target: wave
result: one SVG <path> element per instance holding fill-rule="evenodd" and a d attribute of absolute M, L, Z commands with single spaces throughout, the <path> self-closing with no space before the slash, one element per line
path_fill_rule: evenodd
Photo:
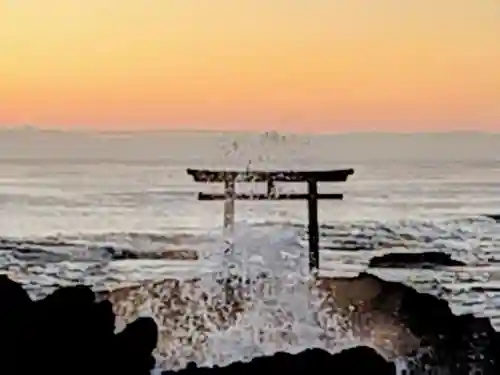
<path fill-rule="evenodd" d="M 171 237 L 147 233 L 109 233 L 89 236 L 82 236 L 78 239 L 72 240 L 70 236 L 49 237 L 38 239 L 24 239 L 0 238 L 0 251 L 9 252 L 16 260 L 27 262 L 41 262 L 45 263 L 67 261 L 108 261 L 122 259 L 166 259 L 167 249 L 151 249 L 152 245 L 158 244 L 174 246 L 178 243 L 189 244 L 189 240 L 195 236 L 183 235 L 177 235 Z M 136 242 L 148 242 L 139 244 Z M 144 247 L 151 247 L 145 250 Z"/>
<path fill-rule="evenodd" d="M 454 252 L 461 257 L 464 251 L 482 250 L 483 254 L 490 257 L 482 260 L 488 262 L 499 262 L 500 258 L 489 256 L 500 244 L 500 226 L 495 219 L 485 216 L 477 216 L 452 219 L 432 220 L 404 220 L 392 222 L 382 221 L 359 221 L 347 223 L 343 222 L 320 226 L 320 245 L 323 250 L 342 251 L 369 251 L 400 248 L 422 250 L 429 249 Z M 51 263 L 67 261 L 86 262 L 102 262 L 127 259 L 162 260 L 169 259 L 182 259 L 181 254 L 177 258 L 175 253 L 202 252 L 205 246 L 217 243 L 221 238 L 214 233 L 190 233 L 178 227 L 176 232 L 170 234 L 147 232 L 111 232 L 22 238 L 8 237 L 0 237 L 0 252 L 5 260 L 7 253 L 11 261 Z M 307 231 L 302 223 L 286 221 L 256 221 L 248 224 L 255 228 L 293 229 L 304 246 L 307 238 Z"/>
<path fill-rule="evenodd" d="M 57 187 L 47 187 L 45 192 L 42 188 L 36 186 L 32 189 L 24 183 L 17 185 L 13 191 L 0 193 L 0 204 L 7 205 L 14 205 L 34 207 L 58 207 L 61 209 L 69 208 L 74 209 L 84 209 L 89 207 L 89 205 L 102 205 L 108 207 L 133 207 L 156 206 L 163 203 L 181 202 L 192 199 L 197 193 L 188 190 L 185 186 L 179 185 L 177 190 L 168 189 L 158 190 L 144 190 L 102 193 L 69 194 L 67 195 L 58 191 L 55 195 L 53 190 L 57 190 Z"/>
<path fill-rule="evenodd" d="M 161 280 L 171 277 L 183 277 L 212 271 L 219 263 L 226 264 L 224 257 L 215 260 L 212 254 L 217 254 L 228 245 L 219 230 L 212 232 L 194 232 L 189 228 L 176 228 L 176 232 L 115 232 L 62 234 L 39 237 L 0 237 L 0 272 L 9 274 L 13 279 L 23 284 L 34 297 L 42 297 L 58 286 L 86 283 L 100 290 L 106 290 Z M 449 296 L 458 308 L 467 310 L 482 309 L 494 315 L 492 303 L 486 303 L 482 294 L 473 290 L 493 288 L 489 273 L 498 273 L 497 265 L 500 261 L 500 225 L 490 218 L 479 216 L 443 220 L 369 221 L 339 222 L 334 225 L 324 225 L 320 227 L 321 241 L 320 266 L 322 274 L 332 276 L 354 275 L 368 269 L 371 258 L 389 252 L 422 252 L 430 249 L 441 251 L 467 265 L 459 270 L 441 271 L 411 270 L 391 272 L 383 277 L 412 279 L 411 283 L 424 291 L 434 291 L 440 295 Z M 307 254 L 307 231 L 303 224 L 296 222 L 260 221 L 242 224 L 248 231 L 281 237 L 282 233 L 290 233 L 290 247 L 298 247 Z M 247 240 L 241 240 L 244 251 L 259 253 L 260 249 L 250 245 Z M 276 253 L 273 243 L 265 243 L 268 250 L 267 258 Z M 456 285 L 471 289 L 465 300 L 462 290 L 457 290 Z M 439 288 L 431 281 L 437 277 L 441 280 Z"/>

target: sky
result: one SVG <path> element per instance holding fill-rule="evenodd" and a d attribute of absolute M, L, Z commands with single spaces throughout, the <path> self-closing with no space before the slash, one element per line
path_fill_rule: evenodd
<path fill-rule="evenodd" d="M 500 0 L 148 0 L 0 0 L 0 125 L 9 127 L 29 124 L 41 128 L 118 130 L 169 129 L 285 130 L 305 132 L 471 130 L 500 131 Z"/>

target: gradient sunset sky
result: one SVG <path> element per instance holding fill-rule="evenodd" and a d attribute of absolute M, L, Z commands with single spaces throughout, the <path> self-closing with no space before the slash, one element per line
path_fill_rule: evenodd
<path fill-rule="evenodd" d="M 242 129 L 308 131 L 340 131 L 381 130 L 412 131 L 468 129 L 500 131 L 500 0 L 1 0 L 0 6 L 0 126 L 30 125 L 52 128 L 87 128 L 113 130 L 146 129 Z"/>

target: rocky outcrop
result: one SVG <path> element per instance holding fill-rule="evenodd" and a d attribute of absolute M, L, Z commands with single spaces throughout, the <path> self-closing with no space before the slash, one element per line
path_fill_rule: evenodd
<path fill-rule="evenodd" d="M 489 215 L 484 215 L 484 216 L 493 220 L 498 223 L 500 223 L 500 214 L 487 214 Z"/>
<path fill-rule="evenodd" d="M 470 374 L 471 369 L 481 369 L 483 374 L 497 374 L 500 370 L 500 338 L 488 318 L 477 318 L 470 314 L 457 316 L 453 314 L 447 302 L 429 294 L 421 293 L 410 287 L 396 282 L 389 282 L 368 274 L 362 274 L 357 277 L 375 280 L 381 286 L 380 291 L 372 301 L 373 308 L 385 311 L 399 321 L 414 335 L 421 340 L 421 348 L 429 348 L 429 355 L 421 359 L 422 365 L 438 366 L 446 368 L 453 374 Z M 395 306 L 391 299 L 398 300 Z"/>
<path fill-rule="evenodd" d="M 191 261 L 198 260 L 199 256 L 197 251 L 188 249 L 179 249 L 171 250 L 167 249 L 162 251 L 150 252 L 137 252 L 130 250 L 124 249 L 118 250 L 107 246 L 106 250 L 112 257 L 113 260 L 138 259 L 147 259 L 156 260 L 160 259 L 165 260 L 186 260 Z"/>
<path fill-rule="evenodd" d="M 155 363 L 152 353 L 156 346 L 158 333 L 156 323 L 149 318 L 140 318 L 127 325 L 122 332 L 115 334 L 115 316 L 109 301 L 96 302 L 94 292 L 86 286 L 63 287 L 59 289 L 40 301 L 32 301 L 24 289 L 18 284 L 4 276 L 0 276 L 0 296 L 2 303 L 0 310 L 0 339 L 4 344 L 0 364 L 0 373 L 8 375 L 13 374 L 19 375 L 39 373 L 56 374 L 106 374 L 149 375 Z M 282 353 L 254 359 L 248 363 L 236 362 L 224 367 L 201 368 L 193 364 L 178 372 L 185 375 L 219 374 L 223 375 L 237 372 L 254 373 L 275 368 L 287 374 L 301 374 L 314 368 L 327 369 L 338 374 L 346 374 L 353 371 L 372 372 L 383 375 L 395 375 L 394 365 L 387 361 L 374 350 L 366 347 L 355 347 L 333 355 L 321 349 L 309 349 L 297 354 Z M 164 371 L 162 375 L 168 375 L 177 373 L 173 371 Z"/>
<path fill-rule="evenodd" d="M 215 366 L 211 368 L 198 367 L 194 364 L 189 364 L 186 369 L 181 370 L 177 372 L 171 372 L 165 371 L 162 375 L 171 375 L 175 374 L 184 375 L 221 375 L 244 374 L 256 374 L 269 372 L 274 370 L 284 374 L 304 374 L 316 372 L 323 372 L 341 375 L 354 374 L 396 375 L 396 369 L 394 364 L 386 360 L 372 348 L 361 346 L 353 348 L 347 349 L 333 355 L 321 349 L 308 349 L 296 354 L 284 353 L 280 352 L 270 356 L 255 358 L 249 362 L 236 362 L 224 367 Z"/>
<path fill-rule="evenodd" d="M 442 252 L 432 251 L 427 252 L 412 253 L 404 252 L 399 252 L 389 253 L 379 256 L 373 257 L 369 263 L 369 267 L 376 268 L 374 267 L 382 268 L 386 267 L 397 268 L 433 268 L 437 266 L 465 266 L 466 264 L 461 261 L 453 259 L 450 255 Z"/>
<path fill-rule="evenodd" d="M 101 374 L 116 374 L 149 375 L 155 363 L 152 353 L 157 343 L 158 331 L 155 322 L 149 318 L 140 318 L 125 327 L 122 332 L 115 334 L 115 318 L 110 301 L 96 302 L 94 292 L 86 286 L 65 287 L 57 290 L 42 300 L 32 301 L 22 287 L 5 276 L 0 275 L 0 340 L 2 344 L 0 371 L 2 375 L 17 375 L 43 373 L 55 375 L 72 373 L 76 375 Z"/>
<path fill-rule="evenodd" d="M 0 276 L 0 339 L 3 344 L 0 361 L 0 373 L 20 375 L 46 372 L 54 375 L 65 374 L 115 374 L 148 375 L 155 363 L 152 353 L 158 343 L 158 328 L 151 318 L 138 318 L 130 322 L 122 332 L 115 334 L 115 314 L 108 300 L 96 301 L 94 292 L 86 286 L 63 287 L 40 301 L 32 301 L 21 286 L 4 276 Z M 363 329 L 371 335 L 380 335 L 373 344 L 381 344 L 385 338 L 401 345 L 400 352 L 419 359 L 413 364 L 416 369 L 443 367 L 450 374 L 470 374 L 472 370 L 480 370 L 482 374 L 499 374 L 500 339 L 488 320 L 469 315 L 455 316 L 446 302 L 428 294 L 419 293 L 412 288 L 396 282 L 389 282 L 363 272 L 354 279 L 320 279 L 315 287 L 330 298 L 338 309 L 350 317 L 353 331 L 363 335 Z M 318 349 L 310 349 L 294 355 L 283 353 L 255 359 L 248 363 L 236 363 L 220 368 L 199 368 L 194 365 L 178 372 L 185 374 L 227 374 L 240 371 L 250 373 L 276 368 L 285 373 L 303 373 L 314 368 L 338 374 L 349 374 L 358 370 L 364 373 L 395 374 L 394 366 L 372 349 L 359 346 L 333 355 Z M 245 308 L 242 301 L 241 312 Z"/>

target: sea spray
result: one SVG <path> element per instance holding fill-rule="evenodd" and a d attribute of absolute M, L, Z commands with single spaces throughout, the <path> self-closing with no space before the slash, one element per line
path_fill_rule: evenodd
<path fill-rule="evenodd" d="M 348 323 L 337 324 L 338 317 L 330 311 L 322 315 L 319 305 L 321 301 L 311 290 L 312 281 L 309 277 L 307 249 L 300 245 L 297 234 L 294 230 L 280 230 L 265 228 L 253 229 L 243 226 L 236 226 L 229 254 L 223 246 L 213 248 L 211 253 L 204 253 L 212 272 L 201 275 L 195 286 L 186 284 L 182 288 L 183 324 L 177 326 L 182 330 L 173 332 L 171 326 L 167 350 L 159 348 L 164 355 L 160 362 L 164 368 L 182 368 L 190 361 L 209 366 L 215 364 L 222 365 L 241 360 L 247 361 L 254 357 L 274 353 L 278 351 L 297 352 L 306 348 L 320 347 L 333 351 L 359 343 L 349 333 Z M 225 309 L 230 303 L 245 301 L 245 306 L 241 314 L 233 315 Z M 214 324 L 214 312 L 217 308 L 225 317 Z M 233 290 L 238 296 L 227 296 L 228 287 Z M 318 324 L 318 320 L 328 319 L 322 327 Z M 234 283 L 229 285 L 225 282 L 229 279 Z"/>
<path fill-rule="evenodd" d="M 319 337 L 320 331 L 312 321 L 311 300 L 308 290 L 309 277 L 308 272 L 307 250 L 298 243 L 296 230 L 271 230 L 263 228 L 250 230 L 242 225 L 235 227 L 230 253 L 214 255 L 225 257 L 219 264 L 225 264 L 226 270 L 219 270 L 223 274 L 228 269 L 232 273 L 224 275 L 229 278 L 239 276 L 240 287 L 251 302 L 251 307 L 236 324 L 227 330 L 211 332 L 208 336 L 208 345 L 214 348 L 212 362 L 229 363 L 235 360 L 249 360 L 256 356 L 271 354 L 279 350 L 287 351 L 320 345 Z"/>

